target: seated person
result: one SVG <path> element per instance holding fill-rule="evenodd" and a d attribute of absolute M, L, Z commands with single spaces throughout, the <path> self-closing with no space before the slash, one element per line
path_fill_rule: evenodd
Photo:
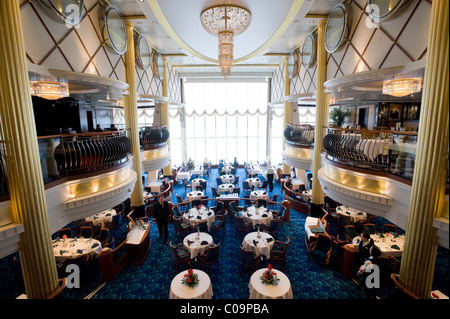
<path fill-rule="evenodd" d="M 370 249 L 374 244 L 374 242 L 369 233 L 365 232 L 361 234 L 361 240 L 358 245 L 358 251 L 361 262 L 362 262 L 369 258 L 370 256 Z"/>
<path fill-rule="evenodd" d="M 376 245 L 372 245 L 370 249 L 369 248 L 370 257 L 366 259 L 363 265 L 359 269 L 357 275 L 361 277 L 360 285 L 364 290 L 366 294 L 367 298 L 372 299 L 376 298 L 376 289 L 380 288 L 380 276 L 382 264 L 381 254 L 381 250 Z M 378 277 L 375 272 L 376 270 L 374 265 L 378 266 Z M 372 276 L 368 278 L 371 274 Z"/>

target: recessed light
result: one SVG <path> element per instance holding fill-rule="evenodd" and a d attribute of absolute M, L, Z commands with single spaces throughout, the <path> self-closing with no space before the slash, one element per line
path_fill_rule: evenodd
<path fill-rule="evenodd" d="M 164 37 L 167 39 L 170 39 L 170 37 L 168 36 Z"/>
<path fill-rule="evenodd" d="M 135 22 L 139 25 L 141 25 L 143 23 L 140 21 Z"/>
<path fill-rule="evenodd" d="M 157 21 L 153 21 L 153 24 L 157 24 L 158 22 Z"/>
<path fill-rule="evenodd" d="M 314 20 L 310 20 L 309 23 L 315 23 L 315 21 Z"/>
<path fill-rule="evenodd" d="M 295 20 L 294 23 L 298 23 L 299 21 L 300 20 Z"/>

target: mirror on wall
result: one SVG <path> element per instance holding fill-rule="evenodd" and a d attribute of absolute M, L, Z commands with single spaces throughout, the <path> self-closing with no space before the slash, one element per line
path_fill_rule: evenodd
<path fill-rule="evenodd" d="M 307 68 L 313 65 L 315 61 L 316 55 L 316 42 L 314 37 L 311 33 L 305 39 L 303 44 L 302 47 L 301 54 L 302 64 Z"/>
<path fill-rule="evenodd" d="M 336 52 L 347 40 L 350 29 L 350 19 L 349 8 L 343 4 L 339 4 L 333 8 L 328 17 L 325 29 L 325 47 L 328 53 L 332 53 Z"/>
<path fill-rule="evenodd" d="M 399 9 L 406 4 L 410 0 L 368 0 L 367 3 L 366 12 L 369 16 L 369 17 L 374 23 L 378 24 L 392 17 L 396 12 Z"/>

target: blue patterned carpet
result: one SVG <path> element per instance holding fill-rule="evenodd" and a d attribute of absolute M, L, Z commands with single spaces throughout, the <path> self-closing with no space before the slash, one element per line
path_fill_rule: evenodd
<path fill-rule="evenodd" d="M 326 273 L 321 263 L 312 258 L 309 263 L 304 241 L 304 224 L 307 216 L 291 209 L 291 220 L 283 225 L 277 236 L 279 240 L 284 240 L 288 235 L 291 239 L 286 268 L 284 272 L 290 279 L 294 297 L 298 299 L 365 299 L 366 295 L 353 279 L 344 277 L 333 265 L 329 265 Z M 150 232 L 152 241 L 150 253 L 144 264 L 140 266 L 128 266 L 111 282 L 107 283 L 93 295 L 91 299 L 168 299 L 170 286 L 173 277 L 177 274 L 171 258 L 169 246 L 164 244 L 162 239 L 158 239 L 158 231 L 156 225 L 152 225 Z M 211 233 L 215 243 L 221 242 L 219 269 L 213 265 L 210 276 L 214 293 L 213 299 L 249 299 L 248 284 L 250 277 L 247 271 L 241 271 L 239 251 L 239 247 L 242 241 L 242 236 L 235 229 L 234 221 L 229 217 L 227 221 L 226 232 Z M 24 292 L 17 269 L 12 261 L 13 255 L 0 260 L 0 299 L 12 299 Z M 63 299 L 82 299 L 101 284 L 101 280 L 98 265 L 94 265 L 90 273 L 80 289 L 64 289 Z M 435 272 L 435 284 L 432 289 L 438 289 L 448 296 L 449 279 L 448 270 L 448 250 L 439 248 Z M 385 283 L 379 293 L 380 299 L 392 299 L 394 290 L 391 283 Z M 176 195 L 185 196 L 184 186 L 180 183 L 175 186 L 172 202 L 176 203 Z M 169 225 L 169 240 L 175 243 L 179 243 L 173 225 Z M 116 234 L 116 240 L 121 243 L 126 233 L 124 223 Z M 213 169 L 207 186 L 216 186 L 217 169 Z M 279 184 L 275 183 L 272 194 L 278 193 L 278 201 L 281 202 L 282 197 Z M 240 181 L 245 180 L 245 173 L 244 169 L 239 169 Z M 386 221 L 378 221 L 380 225 Z M 211 196 L 209 187 L 208 195 Z"/>

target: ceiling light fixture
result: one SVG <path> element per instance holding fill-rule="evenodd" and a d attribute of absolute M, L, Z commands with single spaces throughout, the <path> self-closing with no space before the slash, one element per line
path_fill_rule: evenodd
<path fill-rule="evenodd" d="M 218 64 L 225 79 L 228 79 L 234 62 L 233 47 L 234 49 L 234 37 L 245 31 L 248 27 L 251 21 L 251 13 L 245 9 L 235 6 L 223 5 L 209 8 L 202 12 L 200 17 L 203 27 L 210 33 L 217 36 L 219 40 L 218 51 Z"/>
<path fill-rule="evenodd" d="M 382 93 L 385 94 L 397 97 L 401 97 L 412 94 L 420 92 L 422 88 L 422 78 L 402 78 L 398 79 L 388 80 L 383 82 L 383 89 Z"/>
<path fill-rule="evenodd" d="M 30 91 L 31 95 L 37 96 L 46 99 L 50 100 L 54 100 L 70 96 L 69 95 L 69 87 L 68 83 L 59 82 L 41 81 L 30 81 Z"/>

